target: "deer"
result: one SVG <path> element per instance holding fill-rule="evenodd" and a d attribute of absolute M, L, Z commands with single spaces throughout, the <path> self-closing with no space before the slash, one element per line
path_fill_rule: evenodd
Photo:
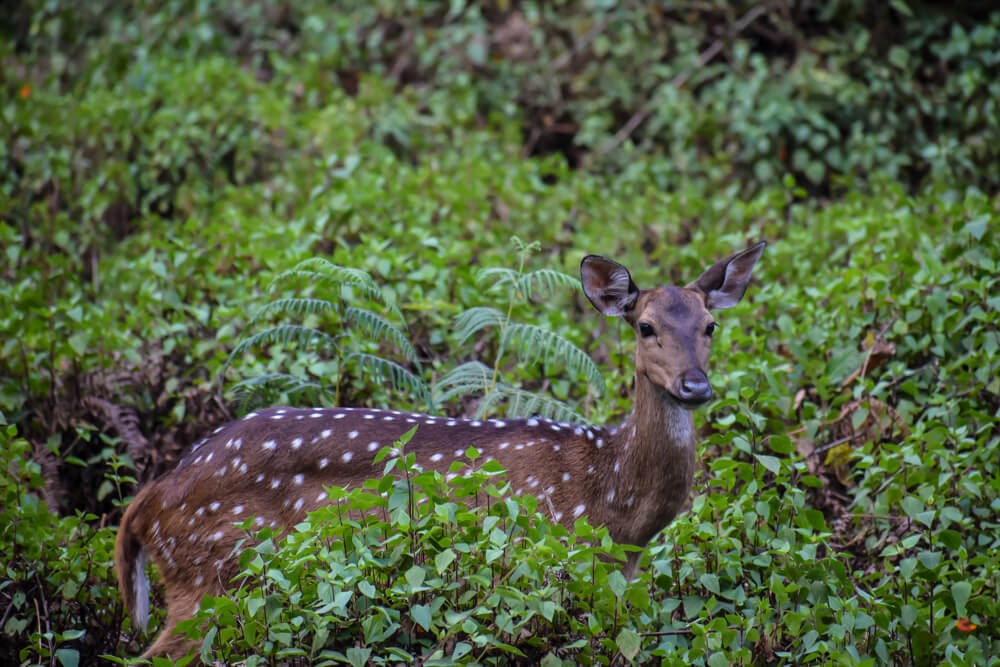
<path fill-rule="evenodd" d="M 196 647 L 193 642 L 174 633 L 179 622 L 194 615 L 204 595 L 223 595 L 237 573 L 236 548 L 247 535 L 242 522 L 284 530 L 329 500 L 327 486 L 356 486 L 379 474 L 373 460 L 379 450 L 416 428 L 405 448 L 421 467 L 446 474 L 454 460 L 461 460 L 469 445 L 502 465 L 513 493 L 535 495 L 554 521 L 570 528 L 580 516 L 605 527 L 616 542 L 643 547 L 675 518 L 690 499 L 696 466 L 696 434 L 691 412 L 714 397 L 707 370 L 712 337 L 717 325 L 711 312 L 735 306 L 744 296 L 765 243 L 761 241 L 714 264 L 688 285 L 638 289 L 627 267 L 600 255 L 587 255 L 579 266 L 583 291 L 589 301 L 602 315 L 622 318 L 635 332 L 633 410 L 620 424 L 606 427 L 531 418 L 464 419 L 396 410 L 338 407 L 312 408 L 275 407 L 255 410 L 221 427 L 189 448 L 170 472 L 143 486 L 122 516 L 115 546 L 115 562 L 120 593 L 135 627 L 145 632 L 149 616 L 149 584 L 145 566 L 149 557 L 160 572 L 166 600 L 165 628 L 142 656 L 181 657 Z M 631 578 L 641 554 L 630 551 L 623 570 Z"/>

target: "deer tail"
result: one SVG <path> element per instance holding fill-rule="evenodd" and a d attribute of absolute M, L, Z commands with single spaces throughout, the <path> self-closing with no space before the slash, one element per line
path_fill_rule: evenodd
<path fill-rule="evenodd" d="M 125 513 L 120 524 L 115 546 L 115 563 L 119 588 L 124 604 L 135 625 L 144 633 L 147 629 L 149 614 L 149 583 L 146 573 L 147 552 L 135 529 L 133 507 L 130 507 Z"/>

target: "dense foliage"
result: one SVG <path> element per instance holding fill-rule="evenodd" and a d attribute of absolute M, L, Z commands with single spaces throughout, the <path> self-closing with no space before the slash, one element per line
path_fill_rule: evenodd
<path fill-rule="evenodd" d="M 100 655 L 133 656 L 146 642 L 123 615 L 111 569 L 115 525 L 137 485 L 168 469 L 189 442 L 253 402 L 310 401 L 474 414 L 526 407 L 603 423 L 627 412 L 632 334 L 595 314 L 570 280 L 584 254 L 597 251 L 628 264 L 640 284 L 685 283 L 708 263 L 759 238 L 770 242 L 745 303 L 720 315 L 712 377 L 719 399 L 699 415 L 702 462 L 690 508 L 645 551 L 638 580 L 628 581 L 598 553 L 623 551 L 582 521 L 570 532 L 505 496 L 501 472 L 470 457 L 471 478 L 448 483 L 387 458 L 386 475 L 315 514 L 279 547 L 268 533 L 243 554 L 244 579 L 233 598 L 206 600 L 190 630 L 205 638 L 203 658 L 246 663 L 665 662 L 669 664 L 1000 664 L 1000 247 L 998 243 L 1000 13 L 985 7 L 856 2 L 751 4 L 707 2 L 662 9 L 645 3 L 555 2 L 208 3 L 174 0 L 162 4 L 22 2 L 0 16 L 3 100 L 0 104 L 0 429 L 0 663 L 92 665 Z M 489 486 L 490 508 L 472 512 L 457 499 Z M 346 505 L 372 509 L 362 523 L 343 520 Z"/>

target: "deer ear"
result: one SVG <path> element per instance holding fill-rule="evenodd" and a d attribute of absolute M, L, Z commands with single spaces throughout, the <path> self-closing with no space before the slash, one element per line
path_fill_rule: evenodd
<path fill-rule="evenodd" d="M 753 267 L 761 255 L 766 244 L 762 241 L 711 266 L 696 280 L 686 287 L 697 290 L 704 295 L 707 309 L 723 309 L 735 306 L 743 297 L 750 281 Z"/>
<path fill-rule="evenodd" d="M 607 316 L 622 316 L 634 306 L 639 290 L 633 281 L 628 270 L 618 263 L 598 255 L 588 255 L 581 261 L 581 280 L 584 293 L 596 309 Z"/>

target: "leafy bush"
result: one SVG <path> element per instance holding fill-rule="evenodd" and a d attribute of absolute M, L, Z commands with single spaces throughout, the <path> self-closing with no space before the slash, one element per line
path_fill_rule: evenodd
<path fill-rule="evenodd" d="M 70 666 L 95 663 L 99 654 L 117 645 L 117 629 L 122 623 L 124 612 L 113 584 L 112 564 L 114 529 L 97 524 L 99 517 L 89 514 L 59 517 L 49 509 L 42 498 L 46 487 L 41 468 L 32 458 L 32 446 L 0 415 L 0 537 L 5 557 L 0 583 L 0 600 L 3 604 L 0 655 L 7 664 L 55 664 Z M 38 457 L 52 454 L 34 453 Z"/>
<path fill-rule="evenodd" d="M 997 664 L 1000 480 L 997 202 L 996 11 L 842 2 L 788 8 L 704 3 L 680 13 L 635 5 L 524 3 L 515 5 L 255 3 L 223 8 L 173 0 L 155 5 L 23 3 L 0 16 L 4 90 L 0 152 L 0 382 L 0 551 L 9 554 L 0 586 L 0 663 L 90 664 L 101 654 L 135 654 L 143 641 L 122 617 L 110 567 L 114 523 L 134 483 L 164 471 L 190 442 L 231 416 L 218 380 L 272 280 L 293 267 L 338 266 L 365 273 L 382 294 L 375 302 L 296 292 L 330 303 L 301 317 L 305 327 L 360 323 L 335 359 L 358 352 L 400 361 L 429 386 L 461 362 L 480 363 L 507 386 L 559 400 L 592 422 L 614 421 L 626 412 L 632 335 L 563 289 L 586 252 L 604 253 L 629 265 L 639 284 L 684 283 L 712 260 L 761 237 L 770 243 L 748 300 L 719 319 L 713 380 L 719 400 L 699 417 L 703 468 L 690 509 L 646 550 L 639 579 L 628 583 L 594 555 L 602 535 L 581 524 L 569 533 L 534 516 L 531 499 L 470 511 L 447 496 L 467 490 L 411 472 L 427 503 L 411 507 L 360 492 L 339 501 L 380 508 L 364 519 L 319 513 L 272 554 L 263 546 L 245 556 L 246 579 L 234 600 L 207 600 L 200 620 L 216 620 L 210 655 L 296 661 L 298 648 L 347 662 L 419 655 L 457 661 L 514 659 L 683 664 Z M 298 347 L 232 359 L 249 376 L 279 367 L 355 404 L 390 405 L 410 399 Z M 617 377 L 601 401 L 589 390 L 590 365 L 563 372 L 538 346 L 559 336 Z M 478 610 L 494 591 L 485 571 L 490 548 L 507 549 L 491 566 L 511 573 L 491 619 Z M 510 287 L 532 275 L 551 277 L 558 291 L 527 300 Z M 513 231 L 541 247 L 528 269 L 507 245 Z M 268 643 L 248 647 L 237 630 L 266 623 Z M 471 337 L 452 324 L 463 312 L 484 315 Z M 399 503 L 399 476 L 375 482 Z M 481 269 L 511 280 L 490 292 Z M 474 483 L 503 484 L 487 466 Z M 353 549 L 329 549 L 349 529 Z M 510 324 L 545 333 L 512 338 Z"/>

